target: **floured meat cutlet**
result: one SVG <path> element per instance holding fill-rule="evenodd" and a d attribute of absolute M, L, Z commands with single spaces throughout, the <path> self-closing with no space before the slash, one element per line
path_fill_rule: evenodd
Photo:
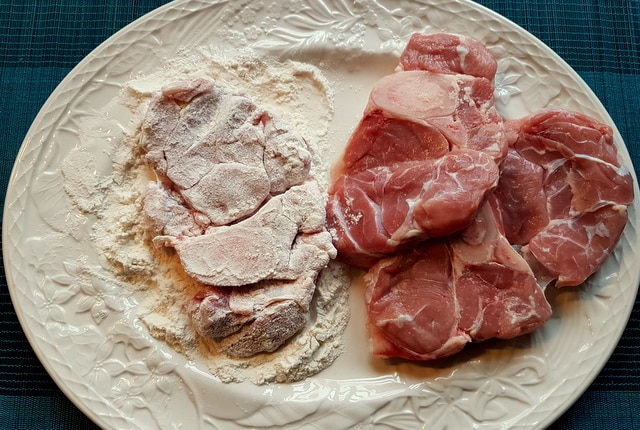
<path fill-rule="evenodd" d="M 203 284 L 202 291 L 195 296 L 186 308 L 196 332 L 217 341 L 221 351 L 230 356 L 246 357 L 262 352 L 272 352 L 306 325 L 317 276 L 337 254 L 325 225 L 325 197 L 310 174 L 311 155 L 306 142 L 285 123 L 248 99 L 211 80 L 195 79 L 175 83 L 165 87 L 153 98 L 143 124 L 142 148 L 145 152 L 145 161 L 157 174 L 157 181 L 150 183 L 142 198 L 143 209 L 154 237 L 154 243 L 174 247 L 187 274 Z"/>

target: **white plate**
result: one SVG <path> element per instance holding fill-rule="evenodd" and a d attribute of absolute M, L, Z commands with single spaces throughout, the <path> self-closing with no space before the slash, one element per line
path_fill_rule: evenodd
<path fill-rule="evenodd" d="M 134 74 L 150 72 L 184 46 L 212 45 L 229 52 L 247 44 L 264 53 L 314 63 L 323 69 L 336 90 L 333 132 L 339 148 L 358 119 L 372 82 L 394 68 L 397 55 L 413 32 L 447 31 L 471 35 L 483 41 L 500 60 L 497 81 L 498 106 L 505 116 L 514 117 L 551 105 L 577 110 L 612 124 L 611 119 L 590 89 L 564 61 L 526 31 L 487 9 L 465 0 L 393 1 L 300 0 L 281 7 L 272 2 L 184 0 L 160 8 L 117 33 L 83 60 L 51 95 L 31 127 L 14 166 L 5 205 L 3 235 L 5 266 L 12 299 L 30 343 L 57 384 L 82 411 L 105 428 L 201 428 L 234 429 L 269 427 L 288 428 L 431 428 L 544 428 L 574 402 L 597 375 L 617 343 L 632 309 L 640 275 L 637 207 L 630 207 L 630 222 L 617 249 L 600 272 L 581 288 L 561 291 L 553 296 L 554 316 L 539 332 L 512 342 L 491 342 L 469 349 L 456 358 L 433 365 L 375 361 L 368 355 L 362 313 L 362 290 L 355 286 L 351 294 L 352 314 L 345 353 L 326 371 L 299 383 L 277 385 L 221 384 L 202 367 L 150 337 L 135 317 L 136 301 L 119 287 L 87 239 L 87 220 L 70 206 L 60 185 L 60 163 L 73 147 L 85 145 L 77 130 L 85 118 L 98 114 Z M 109 145 L 120 137 L 119 131 L 128 120 L 126 112 L 110 112 L 93 137 Z M 615 136 L 623 162 L 631 168 L 629 155 L 617 131 Z M 92 279 L 76 263 L 80 257 L 93 271 Z"/>

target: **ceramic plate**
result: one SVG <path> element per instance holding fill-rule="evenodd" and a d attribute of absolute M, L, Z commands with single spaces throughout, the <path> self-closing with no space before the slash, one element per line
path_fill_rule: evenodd
<path fill-rule="evenodd" d="M 557 106 L 580 111 L 612 125 L 612 121 L 592 91 L 564 61 L 526 31 L 483 7 L 463 0 L 396 1 L 294 0 L 283 6 L 271 1 L 213 1 L 184 0 L 161 7 L 117 33 L 84 59 L 52 94 L 33 123 L 15 163 L 5 205 L 3 235 L 5 266 L 12 299 L 30 343 L 57 384 L 82 411 L 104 428 L 207 428 L 216 429 L 279 428 L 344 429 L 545 428 L 577 399 L 600 371 L 621 336 L 633 304 L 640 275 L 637 210 L 630 207 L 630 221 L 619 245 L 602 269 L 582 287 L 553 294 L 554 317 L 537 333 L 509 342 L 491 342 L 470 348 L 457 357 L 433 365 L 373 360 L 368 353 L 363 318 L 362 289 L 354 284 L 350 296 L 352 315 L 346 334 L 346 350 L 329 369 L 298 383 L 258 386 L 250 383 L 224 384 L 212 377 L 205 368 L 152 338 L 136 317 L 137 301 L 109 271 L 87 235 L 91 221 L 71 206 L 62 188 L 59 166 L 73 148 L 95 149 L 87 141 L 116 144 L 129 119 L 127 111 L 108 111 L 109 103 L 131 77 L 151 72 L 185 48 L 213 45 L 224 53 L 248 46 L 265 56 L 285 57 L 317 65 L 325 73 L 335 93 L 331 128 L 336 147 L 326 158 L 336 157 L 360 115 L 372 83 L 394 68 L 400 51 L 412 33 L 445 31 L 471 35 L 484 42 L 500 62 L 496 85 L 497 106 L 505 117 L 517 117 L 546 106 Z M 88 117 L 105 121 L 88 137 L 77 132 Z M 624 164 L 632 164 L 618 132 L 614 135 Z"/>

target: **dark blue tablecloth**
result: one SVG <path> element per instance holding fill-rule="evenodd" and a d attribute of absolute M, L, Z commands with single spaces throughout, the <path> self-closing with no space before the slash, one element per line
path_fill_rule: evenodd
<path fill-rule="evenodd" d="M 167 2 L 160 0 L 106 0 L 99 2 L 80 0 L 0 0 L 0 7 L 0 144 L 0 189 L 3 202 L 11 169 L 28 128 L 45 100 L 69 71 L 93 49 L 111 35 L 135 19 Z M 530 0 L 526 1 L 482 0 L 480 3 L 514 21 L 535 35 L 557 52 L 583 77 L 603 103 L 616 123 L 628 147 L 638 174 L 640 160 L 640 0 Z M 10 300 L 3 268 L 0 273 L 0 429 L 86 429 L 97 428 L 64 395 L 51 380 L 31 349 L 23 333 Z M 606 366 L 591 386 L 580 398 L 551 428 L 558 429 L 640 429 L 640 300 L 637 299 L 630 321 L 618 346 Z"/>

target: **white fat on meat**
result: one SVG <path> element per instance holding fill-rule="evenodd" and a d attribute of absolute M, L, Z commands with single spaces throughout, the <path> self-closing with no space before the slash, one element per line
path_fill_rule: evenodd
<path fill-rule="evenodd" d="M 528 265 L 519 254 L 515 252 L 502 233 L 495 201 L 491 196 L 477 214 L 472 225 L 460 235 L 422 242 L 411 251 L 381 260 L 365 275 L 368 321 L 373 353 L 380 358 L 398 357 L 414 360 L 432 360 L 449 356 L 459 351 L 469 342 L 486 340 L 492 338 L 509 339 L 534 331 L 551 317 L 551 308 Z"/>
<path fill-rule="evenodd" d="M 496 193 L 501 204 L 507 237 L 511 242 L 522 246 L 521 252 L 543 282 L 554 282 L 557 287 L 580 285 L 602 266 L 615 247 L 627 223 L 627 207 L 634 200 L 633 181 L 629 170 L 618 161 L 611 128 L 586 115 L 559 109 L 546 109 L 531 115 L 508 123 L 513 141 L 513 148 L 501 166 L 501 175 Z M 531 215 L 525 225 L 522 221 L 527 214 Z"/>

